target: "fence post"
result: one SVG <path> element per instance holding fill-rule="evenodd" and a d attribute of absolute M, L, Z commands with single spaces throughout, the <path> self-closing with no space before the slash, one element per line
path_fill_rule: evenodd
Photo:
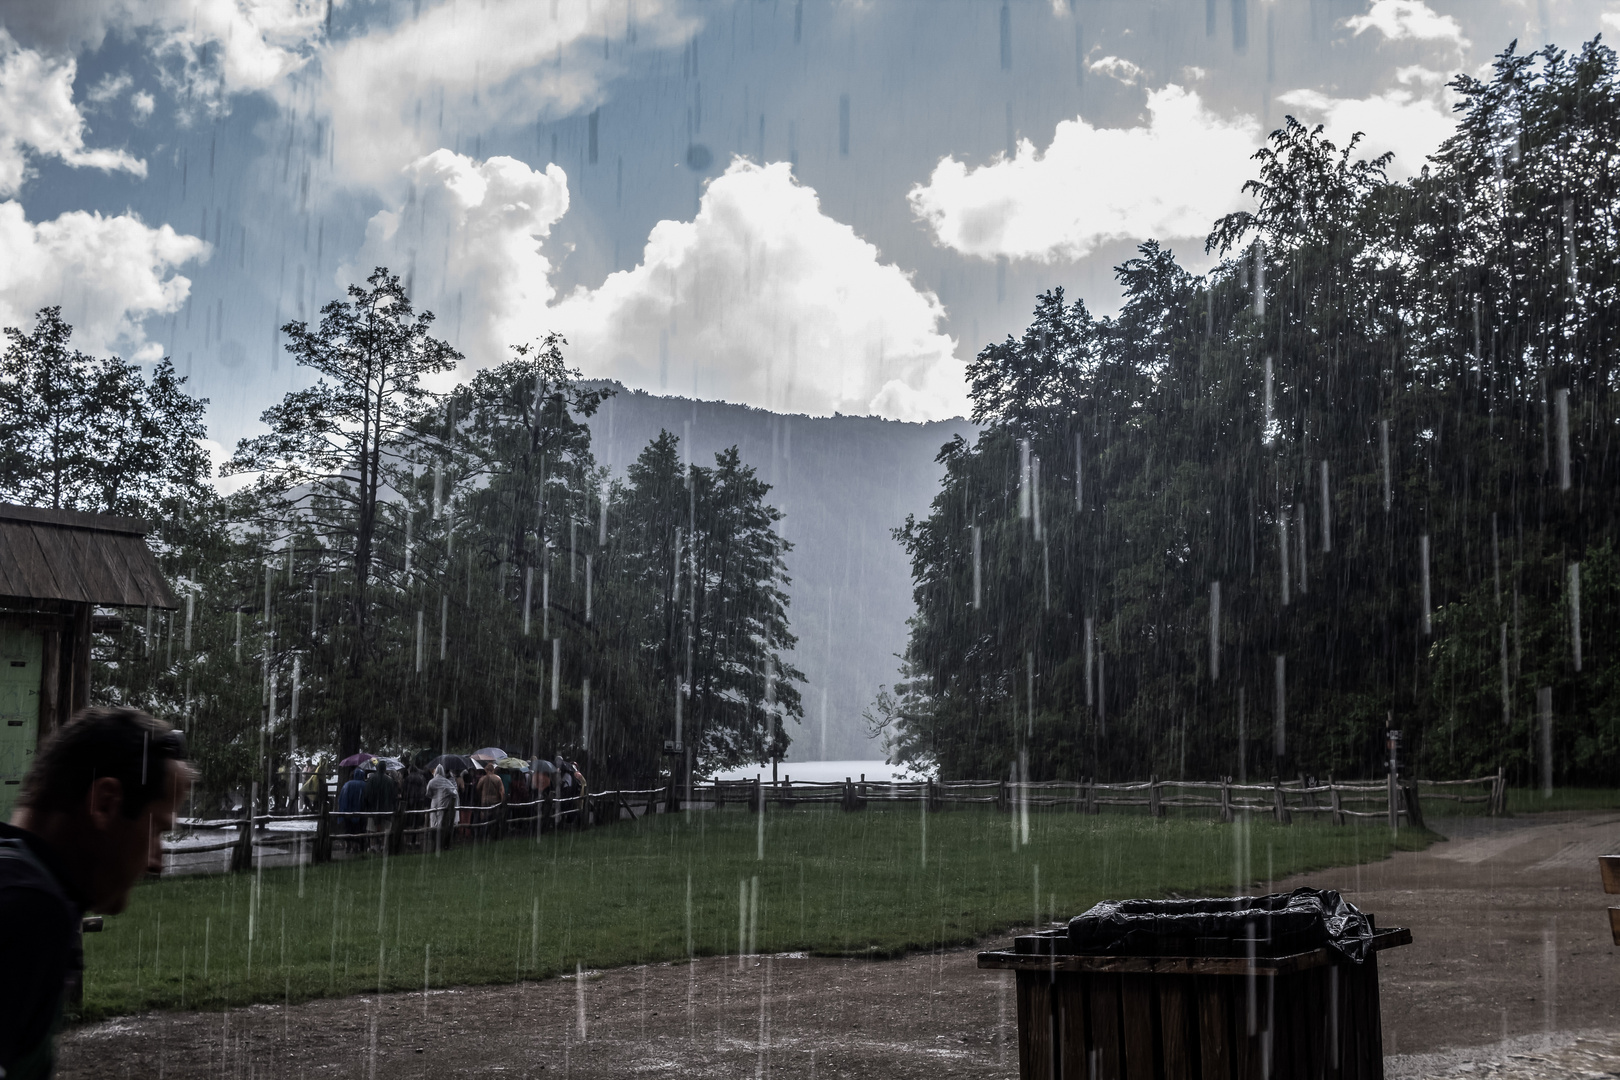
<path fill-rule="evenodd" d="M 1505 777 L 1503 767 L 1499 767 L 1492 790 L 1492 808 L 1491 812 L 1493 816 L 1505 813 Z"/>
<path fill-rule="evenodd" d="M 1332 820 L 1334 825 L 1344 825 L 1345 821 L 1339 789 L 1330 774 L 1328 780 L 1332 810 Z"/>
<path fill-rule="evenodd" d="M 1156 776 L 1150 774 L 1149 789 L 1149 804 L 1150 816 L 1157 818 L 1165 816 L 1161 803 L 1159 791 L 1159 783 Z"/>
<path fill-rule="evenodd" d="M 1097 803 L 1096 798 L 1096 786 L 1097 782 L 1095 776 L 1091 776 L 1086 783 L 1086 813 L 1094 815 L 1100 813 L 1100 808 Z"/>
<path fill-rule="evenodd" d="M 1419 828 L 1424 828 L 1424 823 L 1420 804 L 1418 783 L 1417 779 L 1411 779 L 1402 790 L 1403 802 L 1406 813 L 1408 825 Z"/>
<path fill-rule="evenodd" d="M 317 826 L 311 858 L 312 863 L 325 863 L 331 860 L 330 807 L 323 784 L 319 795 L 317 811 L 318 815 Z"/>
<path fill-rule="evenodd" d="M 1398 828 L 1397 784 L 1395 771 L 1391 769 L 1388 773 L 1387 788 L 1387 798 L 1389 827 L 1393 830 Z"/>
<path fill-rule="evenodd" d="M 404 801 L 402 796 L 396 798 L 394 809 L 389 824 L 389 831 L 385 841 L 385 851 L 389 856 L 401 854 L 403 848 L 405 817 Z"/>
<path fill-rule="evenodd" d="M 753 812 L 761 812 L 763 808 L 763 795 L 760 777 L 756 775 L 753 779 L 750 791 L 749 802 L 749 809 Z"/>
<path fill-rule="evenodd" d="M 253 812 L 252 799 L 244 809 L 244 815 L 241 821 L 240 832 L 236 844 L 231 850 L 230 868 L 234 872 L 251 869 L 252 852 Z"/>
<path fill-rule="evenodd" d="M 459 814 L 459 798 L 441 812 L 443 818 L 438 831 L 438 850 L 443 851 L 451 848 Z"/>
<path fill-rule="evenodd" d="M 1220 820 L 1224 823 L 1230 823 L 1234 820 L 1234 816 L 1231 804 L 1230 777 L 1222 775 L 1220 793 Z"/>
<path fill-rule="evenodd" d="M 1286 805 L 1285 798 L 1281 782 L 1279 777 L 1273 776 L 1274 796 L 1274 814 L 1277 821 L 1283 824 L 1291 824 L 1291 815 Z"/>

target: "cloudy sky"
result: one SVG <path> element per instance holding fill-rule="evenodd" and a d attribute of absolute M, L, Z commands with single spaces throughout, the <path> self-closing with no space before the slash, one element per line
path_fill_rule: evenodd
<path fill-rule="evenodd" d="M 986 342 L 1023 326 L 1035 291 L 1060 284 L 1106 313 L 1118 302 L 1110 271 L 1142 238 L 1161 238 L 1197 270 L 1209 221 L 1237 205 L 1254 147 L 1289 112 L 1396 154 L 1394 173 L 1412 173 L 1449 129 L 1448 77 L 1481 70 L 1507 42 L 1572 46 L 1620 24 L 1620 0 L 332 0 L 0 0 L 0 324 L 29 326 L 39 306 L 62 304 L 80 346 L 149 361 L 168 354 L 210 402 L 213 433 L 226 446 L 255 429 L 258 412 L 305 377 L 281 352 L 280 323 L 306 317 L 379 264 L 399 272 L 473 367 L 499 363 L 511 345 L 560 329 L 584 372 L 647 389 L 821 415 L 836 411 L 923 420 L 964 412 L 963 361 Z"/>

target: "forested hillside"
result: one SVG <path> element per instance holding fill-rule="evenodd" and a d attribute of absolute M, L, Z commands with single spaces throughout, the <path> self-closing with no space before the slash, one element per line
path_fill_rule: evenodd
<path fill-rule="evenodd" d="M 914 610 L 906 555 L 890 536 L 908 514 L 925 510 L 944 470 L 935 460 L 941 446 L 955 437 L 972 437 L 976 428 L 964 419 L 912 424 L 866 416 L 815 417 L 777 414 L 741 405 L 649 395 L 608 384 L 590 384 L 618 390 L 588 420 L 597 456 L 618 477 L 637 451 L 666 429 L 700 462 L 731 445 L 771 488 L 768 501 L 782 513 L 779 532 L 793 546 L 784 556 L 793 631 L 798 640 L 790 661 L 804 673 L 802 727 L 793 728 L 789 756 L 797 761 L 881 756 L 881 746 L 869 738 L 862 714 L 882 686 L 893 684 Z"/>
<path fill-rule="evenodd" d="M 1217 221 L 1207 241 L 1221 262 L 1199 278 L 1153 242 L 1117 270 L 1126 298 L 1118 317 L 1096 318 L 1057 288 L 1041 296 L 1025 334 L 982 349 L 970 368 L 975 417 L 985 431 L 944 451 L 947 475 L 929 513 L 899 532 L 912 563 L 919 612 L 909 650 L 912 679 L 881 707 L 898 754 L 939 763 L 945 776 L 1003 774 L 1022 757 L 1033 777 L 1363 773 L 1380 769 L 1386 728 L 1402 728 L 1412 769 L 1433 777 L 1507 768 L 1518 781 L 1540 780 L 1545 765 L 1560 783 L 1615 782 L 1620 702 L 1615 544 L 1620 474 L 1616 443 L 1620 264 L 1620 94 L 1614 53 L 1595 42 L 1579 52 L 1502 53 L 1489 80 L 1458 77 L 1458 128 L 1418 178 L 1392 184 L 1382 166 L 1290 119 L 1257 156 L 1256 209 Z"/>

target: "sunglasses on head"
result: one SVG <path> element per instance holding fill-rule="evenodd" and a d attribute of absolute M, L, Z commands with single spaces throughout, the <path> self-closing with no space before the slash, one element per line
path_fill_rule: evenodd
<path fill-rule="evenodd" d="M 147 744 L 149 749 L 164 757 L 175 760 L 185 760 L 187 756 L 187 748 L 185 734 L 182 730 L 172 729 L 156 734 L 147 734 Z"/>

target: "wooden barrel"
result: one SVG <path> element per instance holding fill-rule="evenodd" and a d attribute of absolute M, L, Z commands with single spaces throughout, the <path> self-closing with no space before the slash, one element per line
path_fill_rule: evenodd
<path fill-rule="evenodd" d="M 1022 1080 L 1056 1080 L 1077 1077 L 1100 1080 L 1317 1080 L 1381 1080 L 1384 1075 L 1376 951 L 1411 943 L 1410 930 L 1394 928 L 1376 932 L 1368 959 L 1356 965 L 1329 947 L 1278 957 L 1077 955 L 1068 953 L 1066 928 L 1017 938 L 1013 950 L 980 953 L 979 967 L 1016 972 L 1020 1070 Z"/>

